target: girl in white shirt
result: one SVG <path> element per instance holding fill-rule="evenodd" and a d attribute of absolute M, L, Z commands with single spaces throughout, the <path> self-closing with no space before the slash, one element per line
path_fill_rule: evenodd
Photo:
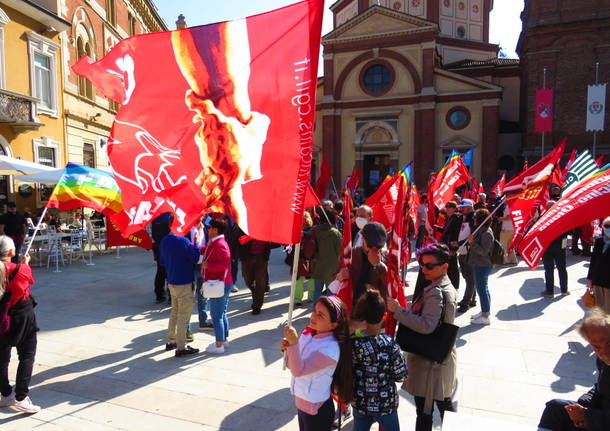
<path fill-rule="evenodd" d="M 308 325 L 299 338 L 295 329 L 289 325 L 284 328 L 284 338 L 280 344 L 280 349 L 287 352 L 287 364 L 292 373 L 291 391 L 295 396 L 295 403 L 298 410 L 299 431 L 331 431 L 335 413 L 331 393 L 338 396 L 344 404 L 352 401 L 352 362 L 347 310 L 342 301 L 335 296 L 322 296 L 316 303 Z"/>

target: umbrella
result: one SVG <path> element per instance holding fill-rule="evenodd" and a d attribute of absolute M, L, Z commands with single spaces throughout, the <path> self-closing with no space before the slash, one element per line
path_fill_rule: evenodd
<path fill-rule="evenodd" d="M 17 176 L 14 178 L 22 182 L 43 184 L 50 185 L 58 183 L 65 170 L 64 167 L 60 169 L 52 169 L 52 170 L 36 172 L 31 174 Z"/>
<path fill-rule="evenodd" d="M 36 172 L 53 170 L 53 168 L 40 164 L 24 160 L 14 158 L 2 155 L 0 155 L 0 175 L 14 175 L 35 173 Z"/>

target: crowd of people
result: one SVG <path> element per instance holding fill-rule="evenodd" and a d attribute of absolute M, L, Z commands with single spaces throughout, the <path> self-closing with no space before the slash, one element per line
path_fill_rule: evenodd
<path fill-rule="evenodd" d="M 457 354 L 454 340 L 444 360 L 436 361 L 421 353 L 406 351 L 406 362 L 396 341 L 384 332 L 383 323 L 387 312 L 401 325 L 418 334 L 435 337 L 441 324 L 453 324 L 456 315 L 480 303 L 480 312 L 471 317 L 471 325 L 491 325 L 491 302 L 488 279 L 494 265 L 512 266 L 517 264 L 517 255 L 509 247 L 513 229 L 508 207 L 493 194 L 479 194 L 477 202 L 456 195 L 435 218 L 444 222 L 433 227 L 436 237 L 433 241 L 425 223 L 428 207 L 425 195 L 418 209 L 418 222 L 408 238 L 415 243 L 419 274 L 409 307 L 404 307 L 388 294 L 387 254 L 388 238 L 385 226 L 373 221 L 373 209 L 363 204 L 352 212 L 350 220 L 334 221 L 341 216 L 330 201 L 323 201 L 323 207 L 306 212 L 298 268 L 297 305 L 301 305 L 304 284 L 309 278 L 314 280 L 313 309 L 309 324 L 300 336 L 291 325 L 286 327 L 280 345 L 292 374 L 291 390 L 294 395 L 300 430 L 329 430 L 353 414 L 354 431 L 368 430 L 375 421 L 385 430 L 399 430 L 397 384 L 402 381 L 402 388 L 414 397 L 416 408 L 416 431 L 432 430 L 434 404 L 443 419 L 445 411 L 456 411 L 455 401 Z M 598 384 L 578 402 L 554 400 L 547 404 L 540 425 L 552 430 L 610 430 L 610 394 L 608 379 L 610 335 L 608 262 L 610 258 L 610 217 L 602 222 L 603 235 L 594 242 L 588 276 L 589 294 L 595 298 L 596 309 L 582 323 L 580 333 L 592 346 L 598 357 Z M 544 254 L 545 284 L 542 296 L 552 297 L 554 293 L 554 268 L 559 270 L 560 294 L 569 295 L 565 271 L 567 234 L 580 236 L 580 232 L 569 232 L 557 238 Z M 327 286 L 334 279 L 352 281 L 353 304 L 345 304 L 328 289 L 320 291 L 317 287 Z M 346 229 L 352 229 L 353 245 L 351 266 L 341 269 L 340 234 Z M 323 245 L 325 254 L 319 253 L 321 242 L 315 231 L 326 232 L 334 229 L 339 233 Z M 336 269 L 318 278 L 315 265 Z M 467 284 L 459 301 L 460 274 Z M 434 343 L 435 338 L 426 338 L 427 342 Z M 549 201 L 547 209 L 555 202 Z"/>
<path fill-rule="evenodd" d="M 438 329 L 444 325 L 453 325 L 456 315 L 480 303 L 480 312 L 472 317 L 472 325 L 491 325 L 491 300 L 487 281 L 494 264 L 513 266 L 518 258 L 507 250 L 513 227 L 502 200 L 481 194 L 476 202 L 458 195 L 443 208 L 442 224 L 435 225 L 432 232 L 418 219 L 408 238 L 418 246 L 416 254 L 419 272 L 410 304 L 401 304 L 389 294 L 388 253 L 389 236 L 385 226 L 374 220 L 373 210 L 365 204 L 353 210 L 348 221 L 343 218 L 341 202 L 324 201 L 322 206 L 305 211 L 300 256 L 295 262 L 293 249 L 288 248 L 286 262 L 297 271 L 295 306 L 313 305 L 308 327 L 299 335 L 291 325 L 286 326 L 280 346 L 292 375 L 291 390 L 295 397 L 300 430 L 324 431 L 339 426 L 352 415 L 355 431 L 367 430 L 377 421 L 385 431 L 399 430 L 397 383 L 414 398 L 416 409 L 416 431 L 432 430 L 434 405 L 443 419 L 445 411 L 456 411 L 457 351 L 454 337 L 442 361 L 399 344 L 399 339 L 389 335 L 385 321 L 391 316 L 399 327 L 421 335 L 427 344 L 446 343 Z M 189 320 L 196 304 L 199 330 L 213 330 L 216 339 L 205 348 L 209 354 L 224 354 L 229 346 L 230 325 L 227 313 L 231 291 L 235 291 L 240 261 L 243 279 L 252 296 L 251 313 L 258 316 L 263 309 L 265 294 L 269 289 L 268 264 L 271 250 L 279 245 L 250 238 L 224 214 L 208 214 L 183 237 L 170 232 L 173 215 L 167 212 L 154 220 L 151 226 L 157 268 L 154 291 L 158 304 L 170 300 L 171 308 L 165 349 L 182 358 L 200 352 L 187 344 L 194 339 Z M 28 391 L 36 349 L 37 327 L 30 287 L 34 282 L 28 255 L 10 263 L 18 256 L 18 248 L 12 237 L 0 235 L 0 369 L 0 406 L 9 406 L 26 413 L 35 413 L 41 409 L 32 403 Z M 545 408 L 539 425 L 552 430 L 607 430 L 610 425 L 610 290 L 610 216 L 601 223 L 602 235 L 593 242 L 587 280 L 588 304 L 596 307 L 583 321 L 579 330 L 597 355 L 598 383 L 578 401 L 551 400 Z M 559 268 L 560 293 L 569 294 L 565 269 L 567 243 L 565 234 L 557 238 L 545 253 L 545 297 L 554 295 L 553 266 Z M 351 282 L 353 300 L 346 304 L 329 289 L 334 280 Z M 351 265 L 342 268 L 342 238 L 347 229 L 353 239 Z M 17 348 L 19 363 L 14 389 L 9 383 L 8 370 L 12 346 Z M 425 196 L 417 212 L 420 219 L 428 216 Z M 9 233 L 7 218 L 0 219 L 0 228 Z M 466 282 L 461 301 L 459 297 L 460 278 Z"/>

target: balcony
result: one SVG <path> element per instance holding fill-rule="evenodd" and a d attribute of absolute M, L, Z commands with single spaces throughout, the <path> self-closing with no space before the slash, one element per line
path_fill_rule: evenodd
<path fill-rule="evenodd" d="M 0 125 L 10 125 L 16 135 L 27 131 L 36 130 L 44 124 L 38 122 L 36 118 L 36 105 L 37 99 L 32 97 L 0 89 Z"/>

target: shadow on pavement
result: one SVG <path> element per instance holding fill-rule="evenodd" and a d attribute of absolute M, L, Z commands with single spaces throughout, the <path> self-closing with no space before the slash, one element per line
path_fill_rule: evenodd
<path fill-rule="evenodd" d="M 553 373 L 559 377 L 558 380 L 551 383 L 551 387 L 554 392 L 563 393 L 567 393 L 575 390 L 575 382 L 587 387 L 594 378 L 594 373 L 596 369 L 595 362 L 596 357 L 593 352 L 591 347 L 580 342 L 568 342 L 568 351 L 562 355 L 553 368 Z"/>

